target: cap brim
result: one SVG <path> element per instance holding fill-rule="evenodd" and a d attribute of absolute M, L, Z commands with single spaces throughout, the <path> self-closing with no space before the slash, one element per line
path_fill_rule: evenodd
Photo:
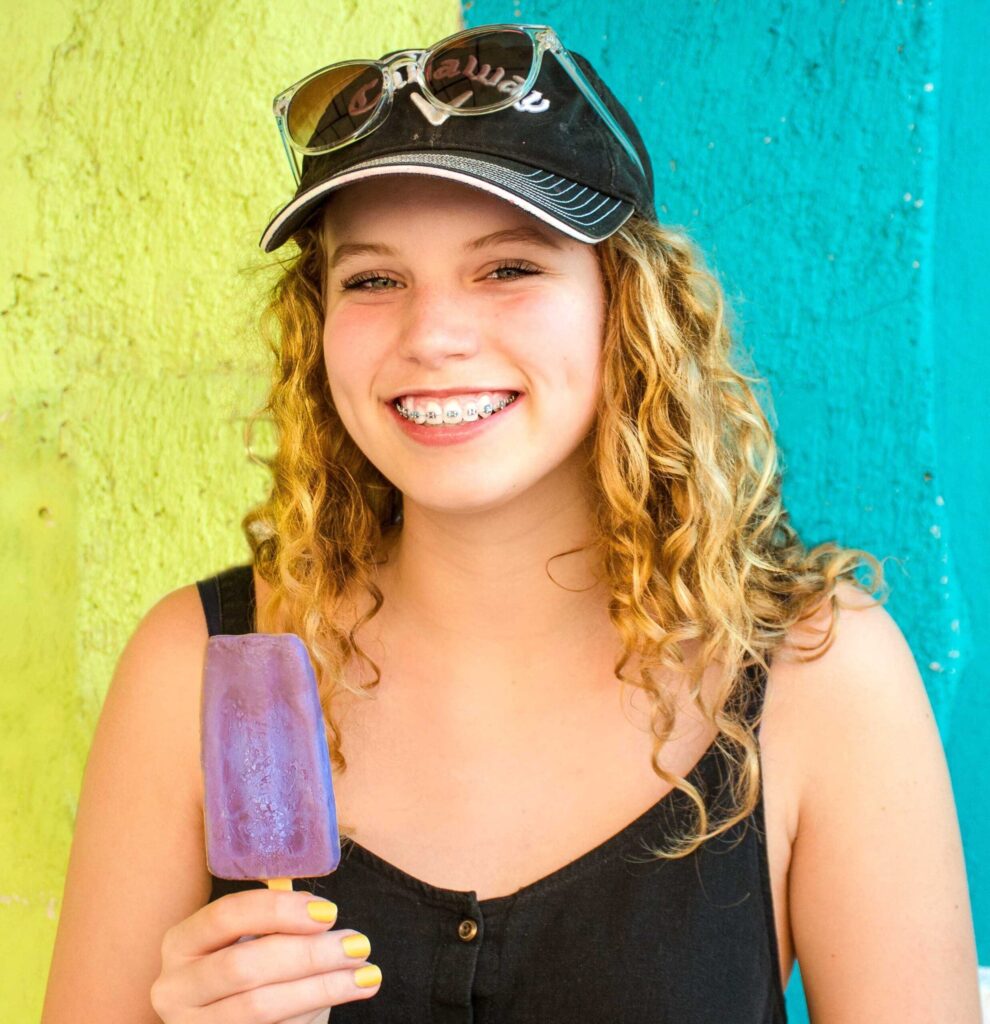
<path fill-rule="evenodd" d="M 281 246 L 305 223 L 331 192 L 360 180 L 391 174 L 413 174 L 450 179 L 478 188 L 502 198 L 579 241 L 593 244 L 607 238 L 622 226 L 635 210 L 633 204 L 599 192 L 561 176 L 496 157 L 446 151 L 430 151 L 418 153 L 400 153 L 378 157 L 357 164 L 299 194 L 274 216 L 260 239 L 260 247 L 268 253 Z"/>

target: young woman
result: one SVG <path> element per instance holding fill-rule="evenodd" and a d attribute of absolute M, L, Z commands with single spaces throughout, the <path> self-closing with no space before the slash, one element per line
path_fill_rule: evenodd
<path fill-rule="evenodd" d="M 547 27 L 486 26 L 420 50 L 328 67 L 279 96 L 275 111 L 299 189 L 263 235 L 266 251 L 296 241 L 269 304 L 277 367 L 267 409 L 279 430 L 270 498 L 244 518 L 253 562 L 169 594 L 147 614 L 119 661 L 87 766 L 43 1020 L 193 1023 L 337 1021 L 439 1022 L 783 1022 L 783 989 L 797 955 L 815 1024 L 979 1021 L 974 934 L 950 781 L 923 684 L 900 631 L 872 595 L 882 588 L 881 566 L 865 552 L 802 545 L 783 510 L 773 436 L 745 374 L 734 367 L 722 295 L 688 240 L 655 221 L 649 160 L 634 124 L 587 62 L 566 52 Z M 344 852 L 338 871 L 282 892 L 211 877 L 205 864 L 197 714 L 207 633 L 256 631 L 300 634 L 319 672 Z"/>

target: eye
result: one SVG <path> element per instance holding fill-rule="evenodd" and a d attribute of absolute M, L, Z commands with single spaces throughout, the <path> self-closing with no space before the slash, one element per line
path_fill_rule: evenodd
<path fill-rule="evenodd" d="M 391 286 L 399 284 L 393 279 L 375 271 L 366 271 L 344 281 L 340 287 L 344 290 L 363 290 L 368 291 L 389 290 Z"/>
<path fill-rule="evenodd" d="M 516 280 L 522 277 L 540 274 L 542 271 L 534 265 L 522 260 L 507 260 L 500 263 L 488 276 L 498 274 L 497 280 Z"/>

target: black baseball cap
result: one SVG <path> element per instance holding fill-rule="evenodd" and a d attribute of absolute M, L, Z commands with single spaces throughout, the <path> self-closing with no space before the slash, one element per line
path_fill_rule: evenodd
<path fill-rule="evenodd" d="M 600 117 L 553 53 L 544 54 L 538 78 L 529 93 L 512 106 L 479 116 L 446 115 L 430 105 L 414 80 L 397 87 L 387 118 L 371 133 L 334 151 L 303 157 L 300 182 L 294 197 L 273 216 L 259 244 L 266 253 L 278 248 L 315 215 L 333 191 L 354 182 L 385 175 L 413 174 L 444 178 L 473 186 L 503 198 L 570 236 L 588 243 L 600 242 L 618 230 L 634 212 L 655 221 L 652 168 L 648 154 L 634 122 L 587 60 L 573 52 L 569 53 L 634 146 L 643 168 L 638 167 L 607 123 Z"/>

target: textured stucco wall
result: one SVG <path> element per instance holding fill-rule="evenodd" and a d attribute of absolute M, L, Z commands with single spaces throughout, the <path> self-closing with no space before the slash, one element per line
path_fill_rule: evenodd
<path fill-rule="evenodd" d="M 660 218 L 685 227 L 709 254 L 736 309 L 743 346 L 769 381 L 786 471 L 784 494 L 796 525 L 810 543 L 832 539 L 885 556 L 892 591 L 889 608 L 908 638 L 927 685 L 946 747 L 964 840 L 981 962 L 990 965 L 990 774 L 985 755 L 990 707 L 990 601 L 985 583 L 990 564 L 980 513 L 990 499 L 990 418 L 986 414 L 990 290 L 985 288 L 990 228 L 990 122 L 983 97 L 990 8 L 983 0 L 885 0 L 879 3 L 681 0 L 651 8 L 637 0 L 613 0 L 606 6 L 584 0 L 474 0 L 465 10 L 469 24 L 517 20 L 554 25 L 568 46 L 590 57 L 637 119 L 654 161 Z M 795 1024 L 807 1019 L 797 970 L 787 993 Z"/>
<path fill-rule="evenodd" d="M 256 243 L 269 214 L 292 190 L 291 178 L 269 109 L 274 92 L 324 63 L 359 53 L 375 54 L 454 32 L 461 18 L 455 1 L 218 3 L 214 0 L 111 0 L 98 4 L 41 0 L 33 5 L 5 3 L 0 48 L 8 85 L 0 94 L 0 216 L 4 238 L 0 255 L 0 605 L 5 638 L 0 658 L 0 941 L 0 1018 L 15 1024 L 39 1019 L 81 773 L 95 721 L 117 657 L 140 616 L 161 594 L 246 556 L 238 524 L 243 511 L 265 490 L 266 474 L 244 457 L 242 421 L 264 395 L 268 362 L 253 325 L 265 277 Z"/>

